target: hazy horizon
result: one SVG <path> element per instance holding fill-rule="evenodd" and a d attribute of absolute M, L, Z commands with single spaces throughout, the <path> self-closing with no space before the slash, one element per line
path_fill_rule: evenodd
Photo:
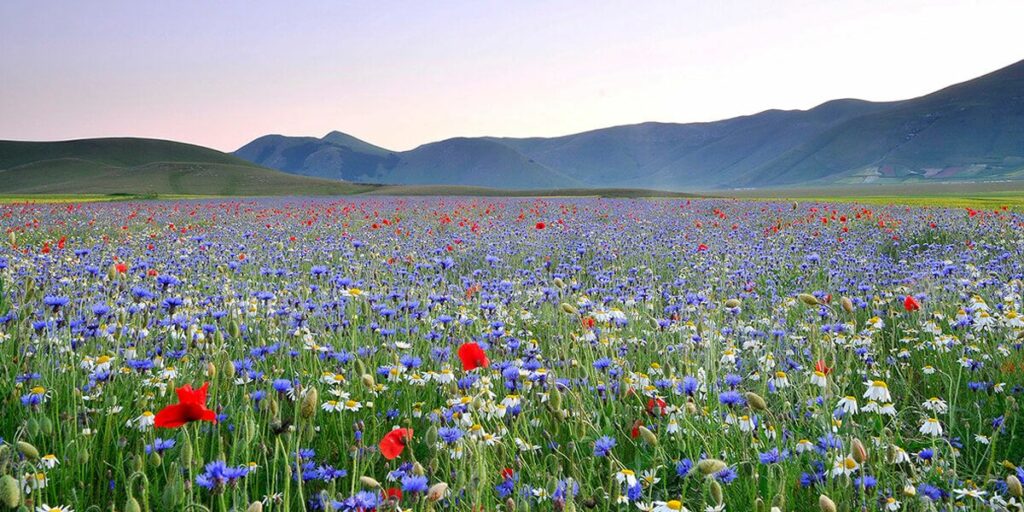
<path fill-rule="evenodd" d="M 321 136 L 335 129 L 389 149 L 406 150 L 427 142 L 459 136 L 553 136 L 630 123 L 711 121 L 773 109 L 806 109 L 832 99 L 896 100 L 919 96 L 1020 61 L 1016 22 L 1024 17 L 1024 2 L 853 2 L 840 5 L 791 0 L 769 6 L 758 2 L 731 2 L 726 7 L 693 2 L 647 4 L 641 9 L 619 2 L 502 3 L 457 1 L 434 5 L 394 2 L 366 7 L 352 3 L 310 2 L 286 6 L 268 2 L 241 2 L 138 5 L 130 2 L 40 3 L 17 0 L 0 5 L 0 68 L 4 84 L 0 100 L 0 139 L 43 140 L 120 136 L 172 139 L 232 151 L 256 137 L 270 133 Z"/>

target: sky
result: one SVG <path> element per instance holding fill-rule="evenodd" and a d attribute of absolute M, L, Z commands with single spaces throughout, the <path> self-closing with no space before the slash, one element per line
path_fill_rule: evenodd
<path fill-rule="evenodd" d="M 1019 24 L 1024 18 L 1024 1 L 886 1 L 792 0 L 750 1 L 448 0 L 433 2 L 351 1 L 178 1 L 172 2 L 3 0 L 0 4 L 0 139 L 47 140 L 113 136 L 160 137 L 232 151 L 259 136 L 272 133 L 319 136 L 336 129 L 389 149 L 406 150 L 428 142 L 459 136 L 551 136 L 644 121 L 683 122 L 710 121 L 772 109 L 807 109 L 830 99 L 850 97 L 882 101 L 919 96 L 1024 59 Z"/>

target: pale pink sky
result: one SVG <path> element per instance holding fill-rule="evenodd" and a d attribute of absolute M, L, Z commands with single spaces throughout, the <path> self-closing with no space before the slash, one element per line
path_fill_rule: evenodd
<path fill-rule="evenodd" d="M 1019 26 L 1024 17 L 1024 1 L 675 1 L 659 2 L 454 0 L 437 2 L 353 2 L 185 1 L 177 2 L 4 0 L 0 5 L 0 139 L 45 140 L 108 136 L 141 136 L 185 141 L 230 151 L 266 133 L 319 136 L 337 129 L 390 149 L 402 150 L 451 136 L 550 136 L 642 121 L 708 121 L 775 108 L 807 108 L 840 96 L 884 101 L 912 97 L 989 72 L 1024 58 Z"/>

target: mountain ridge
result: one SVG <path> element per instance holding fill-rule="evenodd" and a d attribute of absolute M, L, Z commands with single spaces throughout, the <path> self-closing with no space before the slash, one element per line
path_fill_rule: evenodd
<path fill-rule="evenodd" d="M 392 151 L 337 131 L 321 137 L 258 138 L 233 153 L 247 160 L 287 172 L 309 176 L 390 184 L 451 184 L 505 188 L 620 187 L 701 190 L 777 186 L 901 183 L 938 180 L 965 180 L 1024 179 L 1024 92 L 1024 60 L 996 71 L 907 100 L 876 102 L 851 98 L 832 99 L 807 110 L 771 109 L 723 120 L 692 123 L 648 122 L 614 126 L 554 137 L 455 137 L 425 144 L 407 151 Z M 466 141 L 491 141 L 498 145 L 472 144 Z"/>

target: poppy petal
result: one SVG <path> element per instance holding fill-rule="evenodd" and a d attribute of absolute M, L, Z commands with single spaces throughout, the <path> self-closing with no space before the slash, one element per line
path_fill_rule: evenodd
<path fill-rule="evenodd" d="M 155 415 L 154 421 L 154 425 L 159 428 L 176 428 L 185 424 L 189 421 L 188 416 L 188 404 L 174 404 L 165 407 Z"/>
<path fill-rule="evenodd" d="M 399 428 L 391 431 L 382 438 L 378 446 L 383 456 L 388 460 L 392 460 L 398 457 L 403 450 L 406 444 L 406 440 L 412 438 L 412 429 L 407 429 Z"/>
<path fill-rule="evenodd" d="M 483 349 L 476 342 L 468 342 L 460 346 L 458 350 L 458 355 L 463 365 L 464 371 L 469 371 L 481 367 L 488 367 L 489 362 Z"/>

